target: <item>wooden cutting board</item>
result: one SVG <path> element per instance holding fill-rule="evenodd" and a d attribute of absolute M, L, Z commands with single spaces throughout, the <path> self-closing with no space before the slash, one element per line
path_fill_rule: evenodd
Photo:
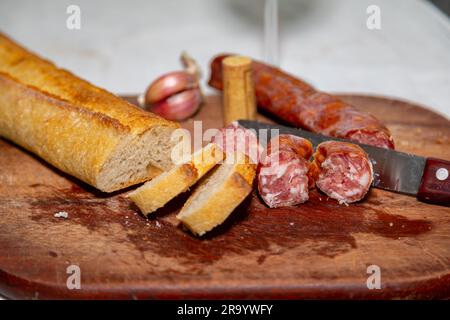
<path fill-rule="evenodd" d="M 175 214 L 188 196 L 183 194 L 147 220 L 139 214 L 136 208 L 126 196 L 127 191 L 110 195 L 101 193 L 75 179 L 65 175 L 29 153 L 6 141 L 0 139 L 0 293 L 11 298 L 330 298 L 450 298 L 450 208 L 421 203 L 411 197 L 373 189 L 365 201 L 345 207 L 314 191 L 309 202 L 300 206 L 281 209 L 267 209 L 253 193 L 224 224 L 200 239 L 192 236 L 177 225 Z M 343 99 L 378 116 L 392 130 L 398 149 L 423 155 L 450 159 L 450 121 L 418 105 L 379 97 L 342 95 Z M 207 97 L 206 104 L 196 118 L 203 120 L 203 129 L 221 126 L 220 97 Z M 369 265 L 379 265 L 381 273 L 381 289 L 369 290 L 366 285 Z M 68 277 L 67 268 L 72 265 L 79 266 L 81 273 L 81 289 L 68 290 L 66 283 Z M 70 216 L 66 219 L 53 217 L 58 211 L 66 211 Z M 194 123 L 190 119 L 183 125 L 191 129 Z"/>

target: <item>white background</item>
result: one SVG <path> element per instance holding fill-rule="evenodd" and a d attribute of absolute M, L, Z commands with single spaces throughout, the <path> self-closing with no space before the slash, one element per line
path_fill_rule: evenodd
<path fill-rule="evenodd" d="M 223 51 L 235 52 L 262 59 L 263 47 L 263 0 L 214 0 L 116 1 L 42 0 L 38 1 L 0 0 L 0 29 L 26 46 L 92 82 L 116 93 L 137 93 L 143 91 L 151 80 L 162 73 L 180 68 L 178 58 L 180 51 L 185 49 L 200 62 L 207 77 L 209 71 L 207 67 L 211 56 Z M 280 66 L 326 91 L 359 92 L 399 97 L 422 103 L 450 117 L 450 30 L 448 18 L 426 1 L 417 0 L 280 0 Z M 66 25 L 66 7 L 75 3 L 81 7 L 81 30 L 67 30 Z M 368 30 L 366 9 L 371 3 L 381 7 L 381 30 Z"/>
<path fill-rule="evenodd" d="M 263 39 L 263 0 L 198 0 L 132 1 L 42 0 L 38 1 L 0 0 L 0 29 L 34 51 L 96 84 L 118 93 L 140 93 L 156 75 L 180 68 L 178 57 L 181 50 L 186 50 L 200 62 L 206 75 L 208 63 L 212 56 L 223 51 L 239 53 L 262 59 Z M 419 0 L 280 0 L 280 66 L 326 91 L 339 92 L 357 92 L 393 96 L 422 103 L 450 118 L 450 28 L 448 18 L 427 2 Z M 381 31 L 371 31 L 366 28 L 366 9 L 371 3 L 381 7 Z M 71 3 L 81 6 L 81 30 L 67 30 L 66 25 L 66 9 Z"/>

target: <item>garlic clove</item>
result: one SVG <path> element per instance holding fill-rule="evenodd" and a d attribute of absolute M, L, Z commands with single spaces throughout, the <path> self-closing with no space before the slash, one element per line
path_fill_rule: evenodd
<path fill-rule="evenodd" d="M 190 117 L 196 113 L 200 106 L 202 101 L 202 96 L 200 90 L 197 88 L 194 89 L 186 90 L 175 94 L 160 102 L 153 104 L 148 107 L 149 111 L 151 111 L 159 115 L 168 120 L 181 121 L 186 119 Z"/>
<path fill-rule="evenodd" d="M 198 82 L 195 76 L 185 71 L 176 71 L 164 75 L 155 80 L 149 87 L 146 92 L 145 97 L 145 104 L 152 104 L 157 103 L 181 91 L 198 87 Z"/>

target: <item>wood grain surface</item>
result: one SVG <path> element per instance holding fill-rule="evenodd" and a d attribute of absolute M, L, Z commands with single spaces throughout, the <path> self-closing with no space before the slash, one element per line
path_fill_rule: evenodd
<path fill-rule="evenodd" d="M 202 238 L 195 238 L 176 223 L 175 214 L 188 196 L 184 193 L 148 219 L 144 218 L 126 196 L 128 190 L 110 195 L 101 193 L 75 179 L 65 175 L 24 150 L 4 140 L 0 141 L 0 293 L 11 298 L 79 298 L 83 299 L 104 298 L 410 298 L 450 298 L 450 208 L 421 203 L 412 197 L 372 189 L 366 200 L 346 207 L 313 190 L 310 202 L 300 206 L 280 209 L 268 209 L 254 192 L 225 223 Z M 379 97 L 342 95 L 343 99 L 373 113 L 385 122 L 392 131 L 398 150 L 450 160 L 450 121 L 415 104 Z M 203 130 L 222 125 L 220 98 L 212 95 L 194 119 L 203 119 Z M 381 290 L 369 290 L 366 285 L 367 269 L 371 264 L 381 267 Z M 81 270 L 81 290 L 69 290 L 66 285 L 69 265 L 78 265 Z M 58 211 L 66 211 L 70 216 L 66 219 L 53 217 Z M 183 123 L 186 128 L 192 128 L 193 120 Z"/>

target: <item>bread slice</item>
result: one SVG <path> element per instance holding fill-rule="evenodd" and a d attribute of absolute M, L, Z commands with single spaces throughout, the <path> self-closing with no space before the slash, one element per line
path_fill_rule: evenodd
<path fill-rule="evenodd" d="M 223 152 L 215 143 L 211 143 L 193 154 L 190 161 L 177 166 L 167 172 L 163 173 L 154 179 L 146 183 L 128 195 L 139 208 L 144 215 L 147 215 L 162 207 L 173 198 L 186 191 L 202 177 L 206 173 L 211 169 L 219 162 L 223 159 Z"/>
<path fill-rule="evenodd" d="M 226 161 L 211 173 L 196 189 L 192 195 L 187 201 L 177 216 L 182 223 L 195 234 L 200 236 L 222 223 L 243 200 L 251 193 L 253 181 L 256 173 L 256 164 L 250 163 L 249 158 L 242 153 L 236 154 L 228 154 L 227 159 L 231 158 L 234 159 L 233 163 Z"/>
<path fill-rule="evenodd" d="M 61 170 L 105 192 L 111 192 L 146 180 L 172 167 L 171 150 L 179 141 L 171 139 L 173 131 L 177 129 L 179 125 L 132 105 L 124 100 L 83 80 L 28 51 L 0 33 L 0 135 L 34 153 Z"/>

